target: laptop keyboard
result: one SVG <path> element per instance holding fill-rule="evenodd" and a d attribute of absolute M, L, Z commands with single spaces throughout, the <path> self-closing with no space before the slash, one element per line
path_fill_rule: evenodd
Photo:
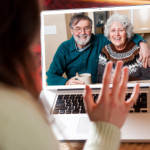
<path fill-rule="evenodd" d="M 83 97 L 82 94 L 70 94 L 72 95 L 66 94 L 68 95 L 58 95 L 58 96 L 53 113 L 54 114 L 71 114 L 86 113 L 83 101 Z M 148 112 L 148 107 L 147 94 L 149 93 L 140 93 L 137 101 L 130 110 L 129 112 L 132 113 L 142 113 L 140 112 L 144 113 Z M 95 102 L 96 101 L 98 97 L 98 94 L 93 94 L 93 98 Z M 127 93 L 126 96 L 126 101 L 131 95 L 131 93 Z"/>

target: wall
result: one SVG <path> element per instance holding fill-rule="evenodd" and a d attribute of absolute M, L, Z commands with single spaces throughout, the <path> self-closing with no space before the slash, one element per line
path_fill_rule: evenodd
<path fill-rule="evenodd" d="M 48 70 L 51 62 L 52 62 L 53 57 L 58 47 L 63 41 L 67 40 L 67 33 L 66 22 L 65 15 L 63 14 L 59 14 L 61 15 L 45 15 L 44 20 L 44 25 L 46 26 L 55 25 L 56 27 L 56 34 L 53 34 L 45 35 L 45 52 L 46 60 L 45 58 L 46 64 L 46 70 Z"/>

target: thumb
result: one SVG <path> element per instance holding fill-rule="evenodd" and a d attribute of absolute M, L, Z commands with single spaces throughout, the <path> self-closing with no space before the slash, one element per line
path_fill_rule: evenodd
<path fill-rule="evenodd" d="M 79 75 L 77 71 L 76 74 L 77 78 Z"/>
<path fill-rule="evenodd" d="M 94 103 L 93 99 L 92 92 L 91 88 L 87 85 L 85 87 L 85 91 L 83 96 L 84 100 L 85 107 L 88 114 L 92 111 L 92 108 Z"/>

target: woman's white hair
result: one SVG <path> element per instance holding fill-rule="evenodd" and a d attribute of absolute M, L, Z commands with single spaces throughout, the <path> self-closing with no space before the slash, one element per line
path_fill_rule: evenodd
<path fill-rule="evenodd" d="M 133 30 L 134 27 L 133 26 L 129 20 L 127 16 L 119 14 L 120 13 L 115 13 L 114 15 L 110 16 L 110 17 L 107 21 L 105 25 L 104 33 L 107 38 L 110 39 L 109 36 L 110 26 L 111 26 L 113 22 L 118 22 L 122 25 L 125 30 L 127 35 L 127 39 L 130 40 L 131 40 L 134 35 Z"/>

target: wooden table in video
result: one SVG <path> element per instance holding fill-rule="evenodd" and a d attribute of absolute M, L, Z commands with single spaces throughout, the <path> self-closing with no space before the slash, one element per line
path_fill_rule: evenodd
<path fill-rule="evenodd" d="M 150 143 L 121 143 L 119 150 L 150 150 Z M 82 150 L 84 145 L 84 142 L 72 142 L 68 143 L 70 142 L 64 143 L 66 142 L 61 142 L 60 145 L 60 150 Z"/>

